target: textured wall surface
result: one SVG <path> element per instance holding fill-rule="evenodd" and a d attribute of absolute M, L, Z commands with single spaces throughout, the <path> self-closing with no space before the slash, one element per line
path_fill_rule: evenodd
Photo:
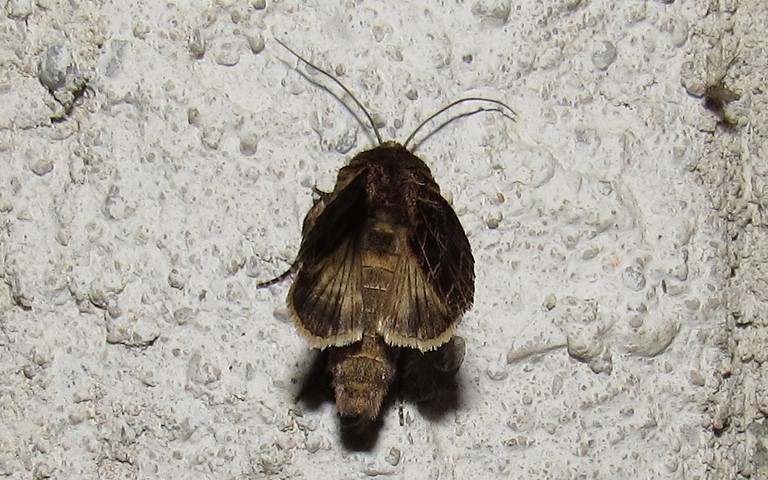
<path fill-rule="evenodd" d="M 12 478 L 448 478 L 699 479 L 768 478 L 766 283 L 766 42 L 761 35 L 768 19 L 765 3 L 729 1 L 480 0 L 427 2 L 197 1 L 180 2 L 8 0 L 0 11 L 0 476 Z M 377 145 L 359 110 L 330 81 L 300 63 L 273 39 L 278 38 L 334 74 L 370 109 L 386 138 L 401 141 L 428 115 L 457 98 L 480 95 L 503 100 L 516 111 L 515 122 L 494 112 L 458 119 L 427 138 L 417 149 L 461 219 L 475 253 L 477 278 L 475 304 L 457 328 L 468 348 L 454 387 L 426 406 L 406 401 L 401 426 L 396 394 L 385 405 L 371 445 L 346 440 L 332 401 L 296 401 L 314 357 L 292 324 L 284 302 L 291 281 L 257 291 L 256 282 L 284 272 L 298 252 L 303 216 L 313 203 L 312 186 L 331 191 L 337 170 L 354 154 Z"/>

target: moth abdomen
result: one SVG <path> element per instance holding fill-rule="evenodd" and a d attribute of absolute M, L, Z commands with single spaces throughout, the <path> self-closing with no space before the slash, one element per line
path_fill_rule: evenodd
<path fill-rule="evenodd" d="M 386 312 L 393 280 L 401 252 L 400 244 L 401 235 L 398 228 L 385 221 L 369 221 L 362 236 L 361 247 L 362 299 L 363 309 L 366 315 L 366 326 L 373 329 L 379 320 Z"/>
<path fill-rule="evenodd" d="M 385 344 L 381 338 L 375 335 L 364 335 L 363 340 L 352 345 L 331 350 L 328 360 L 338 413 L 343 417 L 358 417 L 372 421 L 377 418 L 383 401 L 396 374 L 396 366 L 400 349 Z"/>

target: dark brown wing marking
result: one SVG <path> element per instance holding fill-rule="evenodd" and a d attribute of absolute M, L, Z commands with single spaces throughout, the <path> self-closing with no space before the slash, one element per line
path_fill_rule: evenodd
<path fill-rule="evenodd" d="M 357 175 L 338 192 L 334 191 L 328 198 L 322 199 L 319 211 L 313 208 L 308 215 L 316 216 L 311 222 L 305 222 L 305 230 L 298 258 L 300 266 L 288 296 L 288 304 L 298 328 L 308 338 L 311 345 L 317 348 L 347 345 L 361 339 L 363 331 L 362 315 L 362 290 L 360 238 L 366 216 L 364 175 Z"/>
<path fill-rule="evenodd" d="M 437 186 L 423 186 L 413 198 L 408 214 L 410 224 L 404 242 L 410 251 L 401 257 L 395 274 L 390 307 L 380 324 L 379 330 L 389 344 L 419 349 L 423 351 L 434 349 L 449 340 L 463 313 L 471 307 L 474 295 L 474 263 L 470 246 L 463 229 L 454 211 L 439 193 Z"/>
<path fill-rule="evenodd" d="M 470 245 L 463 228 L 453 209 L 437 191 L 428 190 L 423 196 L 411 218 L 412 227 L 409 243 L 429 281 L 445 301 L 450 313 L 457 316 L 462 314 L 472 306 L 474 295 L 474 261 Z"/>

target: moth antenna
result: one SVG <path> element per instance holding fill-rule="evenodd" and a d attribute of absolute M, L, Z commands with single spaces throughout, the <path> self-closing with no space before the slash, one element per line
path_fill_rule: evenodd
<path fill-rule="evenodd" d="M 462 113 L 453 117 L 452 117 L 440 124 L 419 141 L 415 143 L 412 149 L 410 149 L 412 153 L 419 148 L 420 145 L 425 142 L 435 134 L 440 131 L 449 124 L 461 118 L 469 117 L 479 113 L 490 112 L 497 112 L 514 121 L 514 119 L 506 115 L 506 111 L 501 108 L 486 108 L 482 107 L 473 111 Z"/>
<path fill-rule="evenodd" d="M 295 56 L 302 62 L 323 74 L 331 80 L 343 90 L 347 94 L 348 94 L 358 107 L 362 110 L 370 124 L 380 146 L 383 142 L 382 137 L 371 116 L 365 107 L 343 83 L 328 72 L 307 60 L 280 40 L 275 38 L 277 42 Z"/>
<path fill-rule="evenodd" d="M 497 105 L 503 108 L 498 108 L 486 109 L 482 108 L 470 113 L 461 115 L 458 117 L 470 116 L 485 111 L 495 111 L 504 114 L 505 110 L 511 112 L 512 115 L 516 115 L 516 112 L 510 107 L 501 101 L 493 99 L 481 97 L 466 97 L 450 103 L 433 114 L 419 124 L 416 128 L 407 138 L 403 144 L 404 149 L 410 143 L 418 132 L 427 124 L 435 118 L 446 111 L 460 104 L 468 102 L 485 102 Z M 451 121 L 442 124 L 440 127 L 441 128 Z M 514 121 L 514 117 L 509 117 L 510 119 Z"/>

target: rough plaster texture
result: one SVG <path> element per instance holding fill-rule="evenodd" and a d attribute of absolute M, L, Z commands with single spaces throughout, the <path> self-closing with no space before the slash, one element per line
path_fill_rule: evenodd
<path fill-rule="evenodd" d="M 454 478 L 695 479 L 768 478 L 766 367 L 766 82 L 766 2 L 710 1 L 491 0 L 424 2 L 349 1 L 85 2 L 8 0 L 0 13 L 0 443 L 0 475 L 11 478 Z M 344 443 L 333 404 L 295 402 L 313 357 L 291 324 L 284 304 L 289 282 L 260 291 L 254 284 L 285 269 L 297 252 L 302 218 L 312 203 L 312 185 L 331 190 L 337 170 L 356 152 L 376 145 L 370 133 L 345 106 L 322 88 L 334 85 L 304 68 L 272 39 L 279 38 L 336 74 L 374 113 L 387 137 L 402 141 L 421 119 L 457 97 L 481 95 L 503 99 L 518 112 L 515 123 L 493 113 L 457 120 L 428 138 L 416 152 L 426 161 L 459 215 L 474 249 L 478 279 L 475 305 L 458 328 L 468 347 L 453 403 L 437 414 L 407 402 L 404 426 L 399 425 L 396 400 L 385 405 L 376 443 L 368 450 Z M 726 110 L 737 126 L 729 129 L 701 103 L 707 88 L 721 83 L 740 95 Z"/>

